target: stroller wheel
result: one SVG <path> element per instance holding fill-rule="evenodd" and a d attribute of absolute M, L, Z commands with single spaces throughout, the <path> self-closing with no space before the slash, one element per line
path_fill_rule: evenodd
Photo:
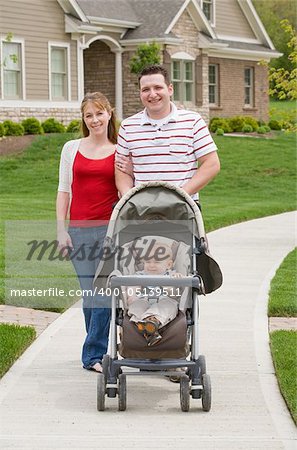
<path fill-rule="evenodd" d="M 180 376 L 180 403 L 181 409 L 184 413 L 189 411 L 190 403 L 190 391 L 189 378 L 186 374 Z"/>
<path fill-rule="evenodd" d="M 100 411 L 104 411 L 105 409 L 105 398 L 106 386 L 106 382 L 105 377 L 103 373 L 99 373 L 97 377 L 97 410 Z"/>
<path fill-rule="evenodd" d="M 203 387 L 202 394 L 202 405 L 203 411 L 207 411 L 206 412 L 210 411 L 211 407 L 211 384 L 210 377 L 208 374 L 204 374 L 202 377 L 202 383 Z"/>
<path fill-rule="evenodd" d="M 125 411 L 126 409 L 126 400 L 127 396 L 126 381 L 126 375 L 122 373 L 122 374 L 119 375 L 118 390 L 118 410 L 121 411 Z"/>

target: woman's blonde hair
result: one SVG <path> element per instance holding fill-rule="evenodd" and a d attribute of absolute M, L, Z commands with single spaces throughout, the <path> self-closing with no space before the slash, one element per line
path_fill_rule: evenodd
<path fill-rule="evenodd" d="M 108 138 L 111 143 L 116 144 L 117 140 L 117 135 L 116 118 L 114 110 L 111 106 L 106 96 L 99 92 L 93 92 L 91 93 L 87 93 L 83 99 L 81 103 L 82 125 L 82 132 L 84 137 L 87 137 L 89 135 L 89 131 L 85 123 L 84 118 L 84 111 L 88 103 L 91 102 L 95 105 L 101 110 L 106 110 L 111 116 L 108 124 L 108 128 L 107 132 L 108 134 Z"/>

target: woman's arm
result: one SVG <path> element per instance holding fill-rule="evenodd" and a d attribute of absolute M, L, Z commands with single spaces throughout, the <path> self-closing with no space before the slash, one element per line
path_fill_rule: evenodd
<path fill-rule="evenodd" d="M 69 206 L 70 196 L 69 192 L 63 192 L 59 191 L 57 195 L 56 206 L 57 229 L 57 233 L 58 247 L 61 251 L 64 247 L 62 254 L 64 257 L 67 253 L 67 249 L 65 247 L 73 248 L 72 242 L 70 237 L 66 229 L 66 220 Z"/>

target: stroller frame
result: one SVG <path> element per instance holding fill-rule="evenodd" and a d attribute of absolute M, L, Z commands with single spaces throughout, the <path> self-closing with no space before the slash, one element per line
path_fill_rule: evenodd
<path fill-rule="evenodd" d="M 182 411 L 187 412 L 190 407 L 190 397 L 202 400 L 202 409 L 208 412 L 211 408 L 211 384 L 210 377 L 206 371 L 206 364 L 204 355 L 199 354 L 199 296 L 205 293 L 204 281 L 198 271 L 196 258 L 193 258 L 192 275 L 181 278 L 170 278 L 163 276 L 146 277 L 142 275 L 128 275 L 110 274 L 109 283 L 112 292 L 111 307 L 110 354 L 104 355 L 102 363 L 103 372 L 97 375 L 97 411 L 105 411 L 105 397 L 114 398 L 118 396 L 118 408 L 120 412 L 126 410 L 127 404 L 127 398 L 126 376 L 180 376 L 180 406 Z M 192 306 L 185 310 L 187 331 L 190 335 L 190 359 L 183 358 L 153 359 L 118 358 L 117 346 L 118 338 L 117 330 L 123 325 L 123 311 L 119 305 L 121 300 L 120 295 L 114 295 L 119 292 L 119 288 L 125 286 L 148 286 L 164 286 L 187 287 L 192 289 Z M 207 248 L 203 227 L 202 235 L 199 237 L 192 235 L 192 245 L 196 254 L 203 254 Z M 180 189 L 174 186 L 174 190 L 176 190 L 193 203 L 192 199 Z M 164 183 L 150 182 L 149 186 L 164 186 Z M 123 371 L 124 367 L 138 369 L 134 371 Z M 185 372 L 177 371 L 181 368 L 185 368 Z M 125 199 L 123 197 L 119 203 L 123 203 Z M 134 188 L 135 193 L 140 188 Z"/>

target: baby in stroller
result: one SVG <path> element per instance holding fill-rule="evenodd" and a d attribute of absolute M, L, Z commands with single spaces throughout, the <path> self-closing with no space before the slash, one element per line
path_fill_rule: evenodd
<path fill-rule="evenodd" d="M 158 344 L 162 338 L 159 329 L 163 327 L 177 316 L 180 296 L 183 288 L 171 286 L 142 286 L 134 286 L 128 288 L 127 293 L 128 314 L 130 317 L 130 321 L 135 322 L 137 329 L 145 338 L 149 347 Z M 142 260 L 143 270 L 136 272 L 136 275 L 146 275 L 153 276 L 166 275 L 173 278 L 181 278 L 182 274 L 173 270 L 173 257 L 172 250 L 166 243 L 156 242 L 147 256 Z"/>

